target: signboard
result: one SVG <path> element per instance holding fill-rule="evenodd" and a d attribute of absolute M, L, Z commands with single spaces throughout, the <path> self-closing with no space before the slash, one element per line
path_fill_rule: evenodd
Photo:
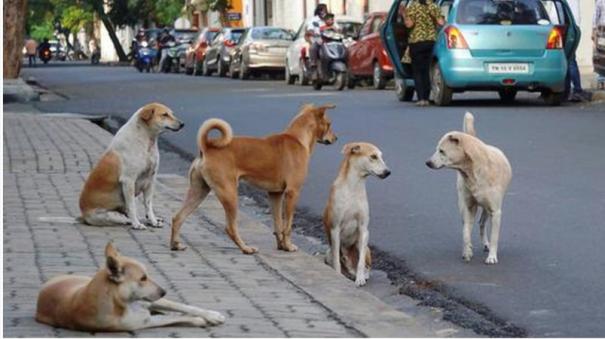
<path fill-rule="evenodd" d="M 227 20 L 230 21 L 240 21 L 242 18 L 242 14 L 239 12 L 228 12 L 227 15 Z"/>

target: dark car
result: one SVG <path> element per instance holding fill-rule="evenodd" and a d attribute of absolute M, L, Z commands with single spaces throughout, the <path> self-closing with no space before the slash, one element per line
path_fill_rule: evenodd
<path fill-rule="evenodd" d="M 385 21 L 387 16 L 387 12 L 375 12 L 370 14 L 364 23 L 355 41 L 348 46 L 349 87 L 352 88 L 358 79 L 367 79 L 372 81 L 374 88 L 379 89 L 384 89 L 388 80 L 393 77 L 393 66 L 383 46 L 380 35 L 380 29 Z"/>
<path fill-rule="evenodd" d="M 246 29 L 242 28 L 223 28 L 221 32 L 213 39 L 209 47 L 206 51 L 206 55 L 202 64 L 202 74 L 206 76 L 212 75 L 212 73 L 217 72 L 220 77 L 224 77 L 229 69 L 229 66 L 231 62 L 231 54 L 234 48 L 239 42 Z"/>

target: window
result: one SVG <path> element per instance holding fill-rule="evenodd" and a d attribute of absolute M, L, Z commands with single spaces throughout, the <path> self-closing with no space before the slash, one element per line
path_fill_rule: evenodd
<path fill-rule="evenodd" d="M 462 0 L 459 5 L 456 21 L 461 24 L 494 25 L 523 25 L 550 24 L 549 16 L 542 3 L 538 0 Z"/>
<path fill-rule="evenodd" d="M 279 28 L 274 28 L 271 27 L 267 28 L 258 28 L 254 29 L 251 33 L 251 37 L 256 40 L 292 40 L 291 34 L 287 31 L 283 29 Z"/>

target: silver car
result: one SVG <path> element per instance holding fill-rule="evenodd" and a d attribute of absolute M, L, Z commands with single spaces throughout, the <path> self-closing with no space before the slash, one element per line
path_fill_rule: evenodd
<path fill-rule="evenodd" d="M 285 66 L 285 58 L 286 52 L 293 39 L 293 35 L 288 30 L 277 27 L 253 27 L 247 30 L 234 50 L 230 67 L 230 72 L 233 78 L 238 73 L 240 79 L 248 79 L 253 72 L 255 73 L 273 71 L 283 71 Z"/>
<path fill-rule="evenodd" d="M 288 84 L 293 84 L 296 82 L 301 85 L 308 85 L 310 78 L 306 68 L 308 56 L 308 43 L 305 39 L 306 27 L 311 18 L 309 18 L 302 23 L 294 37 L 294 41 L 288 49 L 285 62 L 285 79 Z M 352 17 L 344 16 L 336 16 L 335 21 L 340 28 L 341 31 L 344 36 L 349 39 L 357 36 L 359 30 L 363 23 L 362 21 Z"/>

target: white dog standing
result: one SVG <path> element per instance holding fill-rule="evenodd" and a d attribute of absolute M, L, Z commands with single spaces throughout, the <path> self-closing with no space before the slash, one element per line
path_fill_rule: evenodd
<path fill-rule="evenodd" d="M 139 220 L 136 211 L 136 196 L 143 193 L 147 219 L 151 227 L 162 227 L 162 220 L 155 216 L 152 205 L 152 200 L 156 175 L 159 164 L 159 154 L 157 141 L 160 133 L 166 130 L 179 131 L 185 124 L 177 119 L 169 108 L 159 103 L 151 103 L 140 108 L 116 134 L 108 148 L 91 172 L 85 184 L 80 197 L 81 220 L 87 224 L 100 226 L 126 224 L 131 224 L 134 229 L 147 229 Z"/>
<path fill-rule="evenodd" d="M 371 264 L 371 254 L 368 246 L 369 236 L 368 226 L 369 222 L 369 208 L 366 190 L 366 180 L 368 176 L 373 175 L 383 179 L 390 175 L 390 171 L 383 160 L 381 151 L 375 146 L 369 143 L 358 142 L 345 145 L 342 152 L 345 156 L 336 179 L 332 186 L 329 199 L 323 215 L 324 226 L 331 248 L 326 255 L 326 262 L 331 265 L 337 272 L 341 274 L 341 265 L 345 267 L 347 274 L 355 278 L 355 285 L 364 286 L 369 276 L 369 271 Z"/>
<path fill-rule="evenodd" d="M 436 169 L 447 167 L 457 170 L 457 178 L 458 202 L 464 225 L 463 232 L 463 249 L 462 256 L 465 261 L 470 261 L 473 255 L 471 239 L 471 233 L 478 207 L 482 207 L 482 214 L 480 218 L 480 236 L 484 246 L 484 251 L 490 251 L 485 261 L 486 264 L 496 264 L 498 260 L 497 254 L 501 220 L 503 199 L 512 177 L 512 172 L 510 164 L 504 153 L 497 148 L 486 144 L 476 137 L 473 114 L 466 112 L 464 119 L 464 132 L 449 132 L 442 137 L 437 146 L 437 150 L 426 163 L 429 168 Z M 485 229 L 485 225 L 488 215 L 491 220 L 491 236 L 489 241 Z"/>

